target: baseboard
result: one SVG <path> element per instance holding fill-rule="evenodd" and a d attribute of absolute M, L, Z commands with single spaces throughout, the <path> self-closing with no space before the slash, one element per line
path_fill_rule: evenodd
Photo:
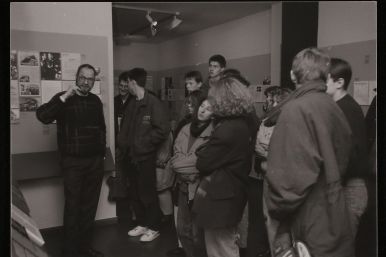
<path fill-rule="evenodd" d="M 114 224 L 118 223 L 118 219 L 117 217 L 113 217 L 113 218 L 102 219 L 94 221 L 96 226 L 101 226 Z M 42 229 L 40 229 L 40 232 L 43 233 L 49 233 L 53 231 L 61 230 L 64 227 L 62 226 L 55 226 L 57 227 L 53 227 Z"/>

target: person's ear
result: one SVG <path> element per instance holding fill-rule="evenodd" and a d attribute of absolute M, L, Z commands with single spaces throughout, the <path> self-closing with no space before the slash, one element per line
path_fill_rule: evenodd
<path fill-rule="evenodd" d="M 338 89 L 342 89 L 344 85 L 345 82 L 343 78 L 341 78 L 337 79 L 336 81 L 334 81 L 336 85 L 337 90 Z"/>
<path fill-rule="evenodd" d="M 200 89 L 202 85 L 202 82 L 198 82 L 197 84 Z"/>
<path fill-rule="evenodd" d="M 291 81 L 295 84 L 297 84 L 297 80 L 293 71 L 292 69 L 290 72 Z"/>

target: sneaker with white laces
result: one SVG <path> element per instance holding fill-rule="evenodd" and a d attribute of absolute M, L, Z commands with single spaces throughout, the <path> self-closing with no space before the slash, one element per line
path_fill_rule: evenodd
<path fill-rule="evenodd" d="M 136 227 L 128 232 L 128 235 L 131 236 L 138 236 L 142 235 L 146 233 L 148 229 L 145 227 L 140 226 L 136 226 Z"/>
<path fill-rule="evenodd" d="M 146 233 L 143 234 L 140 239 L 141 242 L 149 242 L 153 240 L 159 236 L 161 234 L 157 231 L 153 231 L 155 230 L 148 229 L 146 232 Z"/>

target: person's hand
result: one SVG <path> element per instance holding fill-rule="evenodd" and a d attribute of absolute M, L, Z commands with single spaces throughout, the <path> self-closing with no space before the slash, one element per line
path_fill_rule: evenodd
<path fill-rule="evenodd" d="M 262 162 L 261 163 L 261 168 L 264 174 L 267 172 L 267 163 L 268 162 L 264 161 Z"/>
<path fill-rule="evenodd" d="M 64 101 L 65 101 L 76 93 L 79 89 L 76 85 L 73 85 L 61 96 Z"/>

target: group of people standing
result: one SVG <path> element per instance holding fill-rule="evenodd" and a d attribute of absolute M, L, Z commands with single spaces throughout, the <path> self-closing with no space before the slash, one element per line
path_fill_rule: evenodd
<path fill-rule="evenodd" d="M 253 98 L 248 88 L 250 84 L 240 71 L 226 68 L 226 59 L 219 54 L 209 58 L 209 78 L 204 82 L 199 71 L 186 72 L 185 82 L 188 93 L 176 127 L 172 129 L 168 111 L 155 94 L 145 88 L 147 72 L 141 68 L 135 68 L 121 74 L 119 78 L 120 95 L 115 98 L 116 159 L 128 189 L 128 196 L 118 204 L 129 208 L 136 225 L 128 231 L 128 235 L 148 243 L 159 236 L 162 213 L 160 206 L 156 169 L 160 166 L 157 155 L 165 142 L 172 140 L 169 156 L 161 166 L 172 171 L 175 177 L 169 189 L 173 189 L 174 214 L 179 247 L 168 252 L 167 256 L 212 257 L 240 257 L 296 256 L 293 242 L 301 241 L 312 256 L 327 257 L 355 256 L 355 239 L 360 230 L 361 217 L 375 207 L 371 181 L 376 175 L 370 164 L 369 153 L 375 154 L 368 145 L 365 121 L 361 108 L 347 92 L 351 77 L 351 67 L 346 61 L 330 57 L 317 48 L 306 48 L 294 57 L 290 76 L 296 88 L 272 86 L 264 92 L 267 98 L 263 117 L 257 117 Z M 62 169 L 69 174 L 65 178 L 65 225 L 68 242 L 77 242 L 78 249 L 67 243 L 66 253 L 76 251 L 89 256 L 104 256 L 85 243 L 86 223 L 94 220 L 97 203 L 87 202 L 90 209 L 86 212 L 82 190 L 89 176 L 103 173 L 94 171 L 100 168 L 105 142 L 105 130 L 102 107 L 99 98 L 89 93 L 93 70 L 88 65 L 78 69 L 77 80 L 78 87 L 54 96 L 50 102 L 38 108 L 37 117 L 46 124 L 56 119 L 58 123 L 58 141 L 62 154 Z M 97 176 L 93 194 L 99 195 L 102 174 Z M 80 119 L 81 115 L 89 112 L 83 107 L 93 109 L 94 116 Z"/>

